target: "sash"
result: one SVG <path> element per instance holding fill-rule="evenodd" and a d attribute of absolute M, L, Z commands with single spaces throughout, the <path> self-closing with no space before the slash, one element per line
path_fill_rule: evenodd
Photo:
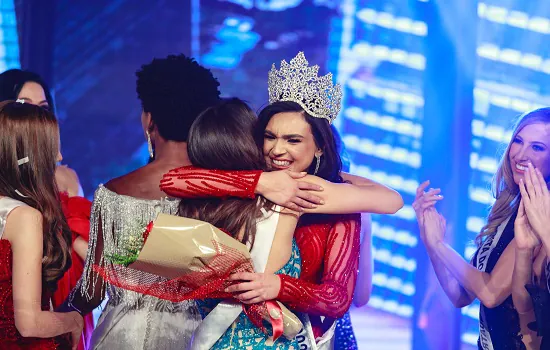
<path fill-rule="evenodd" d="M 510 220 L 510 217 L 509 217 L 499 225 L 495 234 L 489 236 L 478 250 L 476 262 L 476 266 L 478 270 L 485 272 L 488 262 L 488 260 L 492 252 L 498 243 L 506 227 Z M 488 329 L 485 315 L 483 307 L 480 307 L 479 329 L 480 331 L 480 343 L 483 350 L 494 350 L 489 330 Z"/>
<path fill-rule="evenodd" d="M 304 327 L 296 337 L 300 350 L 330 350 L 334 349 L 335 333 L 336 323 L 336 319 L 333 323 L 329 329 L 320 337 L 316 339 L 314 335 L 310 319 L 307 314 L 303 313 L 300 318 L 304 326 Z"/>
<path fill-rule="evenodd" d="M 237 318 L 243 310 L 241 303 L 230 301 L 222 301 L 205 317 L 195 331 L 193 341 L 191 346 L 191 350 L 206 350 L 212 348 L 214 344 L 218 341 Z M 280 207 L 276 206 L 273 212 L 269 213 L 262 209 L 264 218 L 257 222 L 257 229 L 256 236 L 253 248 L 250 252 L 254 268 L 256 272 L 264 272 L 266 267 L 278 222 Z"/>

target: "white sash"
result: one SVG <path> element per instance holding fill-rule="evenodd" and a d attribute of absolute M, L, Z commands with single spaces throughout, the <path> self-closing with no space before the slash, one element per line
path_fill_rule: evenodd
<path fill-rule="evenodd" d="M 316 339 L 314 335 L 309 316 L 306 314 L 301 314 L 300 318 L 304 326 L 304 327 L 296 337 L 300 350 L 330 350 L 334 349 L 334 339 L 336 324 L 336 319 L 333 323 L 329 329 L 320 337 Z"/>
<path fill-rule="evenodd" d="M 511 218 L 509 217 L 499 225 L 495 234 L 489 236 L 479 249 L 478 252 L 476 262 L 476 266 L 480 271 L 485 272 L 487 266 L 488 260 L 492 252 L 498 243 L 507 225 Z M 490 333 L 487 327 L 487 323 L 485 319 L 484 309 L 481 306 L 480 311 L 479 325 L 480 335 L 480 340 L 481 346 L 483 350 L 494 350 L 491 338 Z"/>
<path fill-rule="evenodd" d="M 191 350 L 202 350 L 210 349 L 216 342 L 227 330 L 233 323 L 242 311 L 242 304 L 230 301 L 221 302 L 207 315 L 196 329 L 191 347 Z M 256 272 L 264 272 L 266 267 L 278 222 L 280 207 L 275 207 L 273 212 L 269 213 L 262 209 L 265 218 L 257 223 L 257 230 L 253 248 L 250 252 L 254 268 Z"/>

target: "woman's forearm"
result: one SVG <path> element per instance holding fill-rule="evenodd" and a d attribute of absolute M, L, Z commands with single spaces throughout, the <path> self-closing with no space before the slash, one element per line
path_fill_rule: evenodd
<path fill-rule="evenodd" d="M 433 251 L 440 260 L 456 279 L 461 286 L 467 291 L 479 299 L 482 304 L 490 308 L 500 305 L 511 293 L 511 275 L 508 269 L 508 276 L 502 274 L 494 279 L 495 275 L 480 271 L 465 261 L 460 254 L 459 254 L 447 244 L 440 240 L 433 248 Z M 513 263 L 513 254 L 512 261 L 507 263 Z"/>
<path fill-rule="evenodd" d="M 444 292 L 455 307 L 461 308 L 472 303 L 473 299 L 465 289 L 461 285 L 445 266 L 443 262 L 439 259 L 434 251 L 429 249 L 428 251 L 428 255 L 434 269 L 437 278 Z"/>
<path fill-rule="evenodd" d="M 88 248 L 88 242 L 82 238 L 81 237 L 77 237 L 73 242 L 72 248 L 83 261 L 86 261 L 86 257 Z"/>
<path fill-rule="evenodd" d="M 65 313 L 61 313 L 46 311 L 16 310 L 15 313 L 15 325 L 20 334 L 24 337 L 33 337 L 44 338 L 53 337 L 78 330 L 82 324 L 82 317 L 75 312 Z"/>
<path fill-rule="evenodd" d="M 387 187 L 377 184 L 366 186 L 359 186 L 352 183 L 333 183 L 314 176 L 307 175 L 303 180 L 321 186 L 324 190 L 315 194 L 323 199 L 324 204 L 320 205 L 313 209 L 306 209 L 305 213 L 339 214 L 343 214 L 360 212 L 384 214 L 393 214 L 403 207 L 403 201 L 401 195 L 395 191 Z"/>
<path fill-rule="evenodd" d="M 524 285 L 531 283 L 532 275 L 533 253 L 532 249 L 516 249 L 515 254 L 515 261 L 512 284 L 512 294 L 514 305 L 519 314 L 525 313 L 531 311 L 533 307 L 531 298 Z"/>
<path fill-rule="evenodd" d="M 357 281 L 353 297 L 353 303 L 358 307 L 366 305 L 371 297 L 372 287 L 373 264 L 372 247 L 372 236 L 371 232 L 372 226 L 370 214 L 361 214 L 361 233 L 362 240 L 360 248 L 359 267 Z"/>

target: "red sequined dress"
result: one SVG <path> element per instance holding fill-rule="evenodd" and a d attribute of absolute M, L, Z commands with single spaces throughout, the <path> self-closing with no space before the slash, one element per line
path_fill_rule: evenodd
<path fill-rule="evenodd" d="M 12 280 L 12 253 L 10 241 L 1 238 L 5 227 L 7 217 L 12 210 L 19 206 L 27 205 L 19 201 L 3 196 L 0 200 L 0 349 L 5 350 L 28 349 L 63 349 L 67 348 L 65 343 L 59 338 L 23 338 L 15 326 L 13 297 Z M 42 310 L 50 310 L 50 296 L 43 288 L 42 303 Z"/>
<path fill-rule="evenodd" d="M 320 336 L 331 326 L 335 319 L 342 317 L 350 307 L 356 282 L 360 247 L 360 214 L 340 215 L 316 215 L 310 214 L 302 216 L 296 229 L 295 236 L 302 258 L 302 270 L 299 278 L 280 275 L 281 287 L 277 299 L 294 310 L 307 313 L 310 318 L 315 336 Z M 254 191 L 262 171 L 224 171 L 200 169 L 192 167 L 182 167 L 166 173 L 161 181 L 160 188 L 169 195 L 182 198 L 213 197 L 228 197 L 255 198 Z"/>
<path fill-rule="evenodd" d="M 67 193 L 60 193 L 62 208 L 72 233 L 72 243 L 79 237 L 89 242 L 90 218 L 92 202 L 87 199 L 79 196 L 69 197 Z M 71 258 L 72 262 L 71 267 L 67 270 L 62 279 L 58 280 L 58 288 L 54 294 L 52 300 L 54 309 L 61 305 L 75 286 L 82 275 L 84 267 L 84 262 L 76 252 L 72 250 Z M 84 325 L 83 332 L 78 345 L 78 350 L 84 350 L 88 347 L 94 327 L 93 316 L 91 313 L 84 316 Z"/>

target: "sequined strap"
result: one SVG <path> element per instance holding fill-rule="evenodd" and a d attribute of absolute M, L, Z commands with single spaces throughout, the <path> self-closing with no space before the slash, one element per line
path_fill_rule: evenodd
<path fill-rule="evenodd" d="M 347 312 L 351 304 L 357 276 L 360 246 L 360 216 L 358 215 L 346 220 L 336 222 L 332 227 L 328 237 L 327 247 L 324 256 L 324 269 L 320 283 L 312 283 L 280 274 L 281 286 L 277 300 L 283 302 L 291 309 L 311 314 L 333 318 L 340 318 Z M 322 246 L 321 236 L 317 236 L 311 241 Z"/>
<path fill-rule="evenodd" d="M 172 170 L 163 176 L 160 185 L 160 189 L 172 197 L 185 198 L 197 198 L 214 197 L 223 198 L 227 197 L 250 198 L 255 198 L 255 190 L 262 171 L 226 171 L 196 168 L 197 167 L 188 166 Z"/>
<path fill-rule="evenodd" d="M 9 215 L 12 210 L 20 206 L 26 206 L 26 204 L 20 201 L 7 197 L 4 197 L 0 198 L 0 240 L 2 236 L 3 235 L 8 215 Z"/>

